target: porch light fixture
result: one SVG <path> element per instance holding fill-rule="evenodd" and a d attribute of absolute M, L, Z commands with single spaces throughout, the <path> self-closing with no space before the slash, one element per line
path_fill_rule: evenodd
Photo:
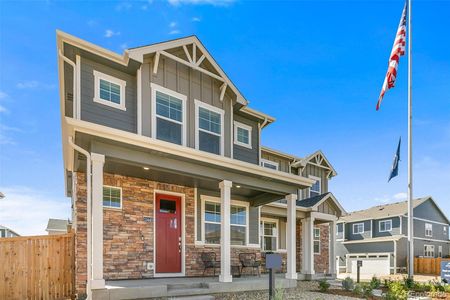
<path fill-rule="evenodd" d="M 240 185 L 236 185 L 236 188 L 241 188 L 241 186 Z"/>
<path fill-rule="evenodd" d="M 148 171 L 149 169 L 149 167 L 143 167 L 144 170 Z"/>

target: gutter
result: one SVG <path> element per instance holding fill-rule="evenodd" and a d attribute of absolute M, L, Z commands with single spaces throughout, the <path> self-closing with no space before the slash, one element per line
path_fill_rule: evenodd
<path fill-rule="evenodd" d="M 73 137 L 69 136 L 68 139 L 68 144 L 75 150 L 86 156 L 87 164 L 86 166 L 87 198 L 87 242 L 87 289 L 88 293 L 90 293 L 90 282 L 92 278 L 92 222 L 91 218 L 92 214 L 92 203 L 91 199 L 92 191 L 91 178 L 92 180 L 91 165 L 91 157 L 90 153 L 86 150 L 77 145 L 73 141 Z"/>

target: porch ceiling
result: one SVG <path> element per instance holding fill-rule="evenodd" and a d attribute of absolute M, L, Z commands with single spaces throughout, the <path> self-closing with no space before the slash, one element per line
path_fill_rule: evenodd
<path fill-rule="evenodd" d="M 244 174 L 235 170 L 222 168 L 204 163 L 174 156 L 169 154 L 99 138 L 84 134 L 77 134 L 76 143 L 94 152 L 106 155 L 104 171 L 110 173 L 142 178 L 167 183 L 199 188 L 215 192 L 219 192 L 219 182 L 223 180 L 229 180 L 233 182 L 232 197 L 238 200 L 248 201 L 253 206 L 258 206 L 278 200 L 289 194 L 297 194 L 297 187 L 256 174 Z M 75 157 L 75 169 L 85 169 L 85 164 L 82 157 Z M 144 166 L 150 169 L 145 171 Z"/>

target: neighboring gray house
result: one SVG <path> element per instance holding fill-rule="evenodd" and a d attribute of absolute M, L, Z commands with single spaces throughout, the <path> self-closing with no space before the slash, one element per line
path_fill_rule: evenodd
<path fill-rule="evenodd" d="M 19 236 L 19 234 L 9 228 L 8 228 L 4 226 L 0 225 L 0 238 L 11 237 L 15 237 Z"/>
<path fill-rule="evenodd" d="M 69 224 L 70 224 L 68 220 L 60 219 L 51 219 L 51 217 L 48 221 L 47 227 L 46 230 L 47 231 L 49 235 L 64 234 L 68 232 L 68 228 Z"/>
<path fill-rule="evenodd" d="M 407 201 L 372 207 L 368 209 L 354 212 L 340 218 L 337 223 L 336 249 L 338 272 L 343 273 L 356 273 L 356 260 L 363 260 L 362 274 L 371 275 L 377 275 L 393 274 L 406 270 L 407 256 L 407 210 Z M 425 257 L 446 257 L 450 256 L 449 220 L 431 197 L 424 197 L 414 200 L 414 255 Z"/>

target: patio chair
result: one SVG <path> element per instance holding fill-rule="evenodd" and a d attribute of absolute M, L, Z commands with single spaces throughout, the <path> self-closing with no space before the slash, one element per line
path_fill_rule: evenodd
<path fill-rule="evenodd" d="M 220 261 L 216 260 L 216 253 L 214 252 L 202 252 L 201 255 L 201 259 L 202 261 L 204 266 L 203 275 L 204 276 L 207 269 L 213 269 L 213 273 L 215 277 L 215 274 L 216 268 L 219 268 L 220 270 Z"/>
<path fill-rule="evenodd" d="M 252 270 L 252 274 L 253 276 L 253 272 L 256 268 L 258 276 L 260 276 L 260 271 L 261 261 L 257 260 L 256 253 L 240 253 L 239 256 L 239 260 L 241 264 L 241 275 L 243 272 L 244 268 L 251 268 Z"/>

